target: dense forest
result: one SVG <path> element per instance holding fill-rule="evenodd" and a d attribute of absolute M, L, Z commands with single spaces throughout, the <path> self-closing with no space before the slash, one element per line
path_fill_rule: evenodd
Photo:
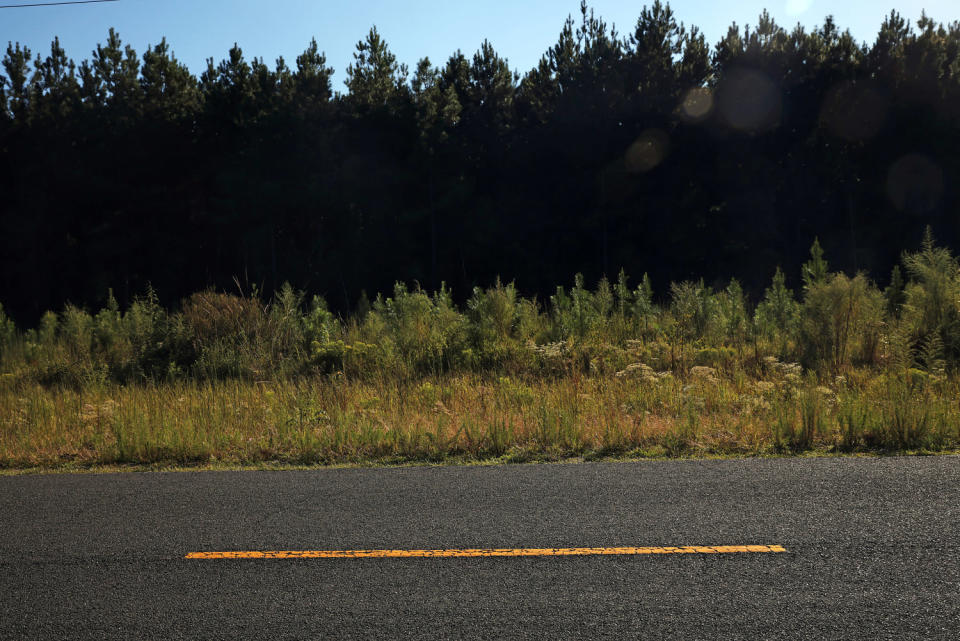
<path fill-rule="evenodd" d="M 836 269 L 864 273 L 884 285 L 903 247 L 918 248 L 926 225 L 949 247 L 960 241 L 960 153 L 960 23 L 943 25 L 926 16 L 913 25 L 892 11 L 872 44 L 860 43 L 829 18 L 813 30 L 782 28 L 764 13 L 753 26 L 734 26 L 712 47 L 695 27 L 685 27 L 669 6 L 655 1 L 626 32 L 618 33 L 584 4 L 535 67 L 521 75 L 485 40 L 473 55 L 456 52 L 439 65 L 423 58 L 413 70 L 399 63 L 375 27 L 358 45 L 341 92 L 315 40 L 293 63 L 246 58 L 238 45 L 196 77 L 173 56 L 165 40 L 139 55 L 114 31 L 79 65 L 69 59 L 56 38 L 46 55 L 9 43 L 0 73 L 0 303 L 21 325 L 34 325 L 46 309 L 106 304 L 112 292 L 123 306 L 152 287 L 166 306 L 207 287 L 243 293 L 278 290 L 283 282 L 325 297 L 334 310 L 354 310 L 364 293 L 389 292 L 396 280 L 438 290 L 443 281 L 462 302 L 475 286 L 515 279 L 522 291 L 546 295 L 581 271 L 589 282 L 619 273 L 650 274 L 655 291 L 666 291 L 670 282 L 701 278 L 718 288 L 735 275 L 757 300 L 778 267 L 797 275 L 816 236 Z"/>

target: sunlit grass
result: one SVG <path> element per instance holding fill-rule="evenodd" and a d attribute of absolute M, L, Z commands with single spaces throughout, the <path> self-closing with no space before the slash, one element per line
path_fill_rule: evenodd
<path fill-rule="evenodd" d="M 960 448 L 960 387 L 956 380 L 919 381 L 866 373 L 827 387 L 812 378 L 784 377 L 768 381 L 714 372 L 706 376 L 642 378 L 609 376 L 529 380 L 468 375 L 443 376 L 406 383 L 395 381 L 348 381 L 338 376 L 264 383 L 234 381 L 126 386 L 108 384 L 85 390 L 6 384 L 0 392 L 0 467 L 53 467 L 61 465 L 260 463 L 330 464 L 378 461 L 385 462 L 501 459 L 514 461 L 611 456 L 728 456 L 807 452 L 906 451 L 942 451 Z"/>
<path fill-rule="evenodd" d="M 701 282 L 674 283 L 664 305 L 654 305 L 649 277 L 632 289 L 625 274 L 587 290 L 582 276 L 544 301 L 522 297 L 512 283 L 475 290 L 461 309 L 444 286 L 433 294 L 397 283 L 391 296 L 377 296 L 367 310 L 337 318 L 322 300 L 284 286 L 269 302 L 208 291 L 192 295 L 176 310 L 163 309 L 151 291 L 122 311 L 114 300 L 94 314 L 74 307 L 42 316 L 36 328 L 20 331 L 0 313 L 0 468 L 101 465 L 322 464 L 431 461 L 548 460 L 568 458 L 784 455 L 812 452 L 934 452 L 960 449 L 960 262 L 926 235 L 921 252 L 903 255 L 909 281 L 881 291 L 863 275 L 829 274 L 816 242 L 804 270 L 804 288 L 798 301 L 779 270 L 755 308 L 735 280 L 719 292 Z"/>

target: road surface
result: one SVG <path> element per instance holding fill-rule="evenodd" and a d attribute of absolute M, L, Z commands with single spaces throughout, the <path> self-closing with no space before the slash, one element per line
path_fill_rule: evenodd
<path fill-rule="evenodd" d="M 337 469 L 295 472 L 211 472 L 0 477 L 0 639 L 473 639 L 941 639 L 960 640 L 960 457 L 795 459 L 376 469 Z M 741 546 L 782 546 L 785 552 L 521 556 L 193 559 L 186 555 L 215 552 L 511 549 L 517 550 L 620 547 Z"/>

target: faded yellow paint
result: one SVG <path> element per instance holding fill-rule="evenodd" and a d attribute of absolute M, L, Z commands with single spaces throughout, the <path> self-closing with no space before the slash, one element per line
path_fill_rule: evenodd
<path fill-rule="evenodd" d="M 670 554 L 786 553 L 785 547 L 778 545 L 741 545 L 735 546 L 632 547 L 558 548 L 453 549 L 369 550 L 325 550 L 191 552 L 186 555 L 186 559 L 322 559 L 345 558 L 440 558 L 463 557 L 526 557 L 624 555 Z"/>

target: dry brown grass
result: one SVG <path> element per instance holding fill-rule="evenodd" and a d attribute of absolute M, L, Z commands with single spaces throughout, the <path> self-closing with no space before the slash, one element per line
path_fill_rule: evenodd
<path fill-rule="evenodd" d="M 609 456 L 725 456 L 807 451 L 948 450 L 960 446 L 960 410 L 956 382 L 913 383 L 872 375 L 854 384 L 843 382 L 832 388 L 791 377 L 758 381 L 740 375 L 675 378 L 587 377 L 529 380 L 458 375 L 407 383 L 349 381 L 340 376 L 274 383 L 231 382 L 177 383 L 137 386 L 102 385 L 85 391 L 9 383 L 0 386 L 0 467 L 17 468 L 123 464 L 180 464 L 289 462 L 308 464 L 499 459 L 512 461 Z"/>

